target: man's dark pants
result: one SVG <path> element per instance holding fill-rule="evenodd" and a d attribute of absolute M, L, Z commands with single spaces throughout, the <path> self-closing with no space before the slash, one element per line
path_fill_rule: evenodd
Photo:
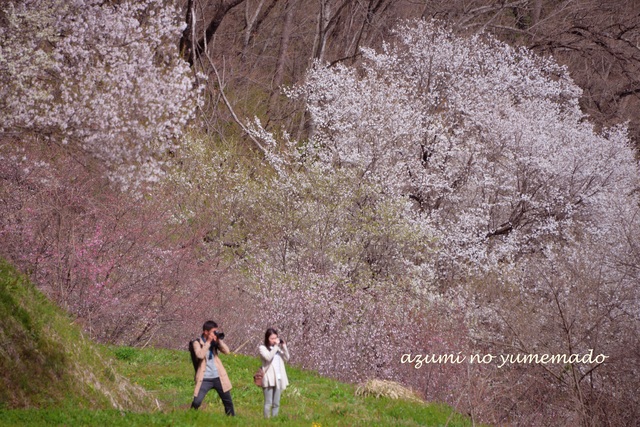
<path fill-rule="evenodd" d="M 223 403 L 225 409 L 225 413 L 228 415 L 235 416 L 231 395 L 229 391 L 223 393 L 221 382 L 219 377 L 213 379 L 205 378 L 202 383 L 198 395 L 194 399 L 191 406 L 194 409 L 198 409 L 202 403 L 207 393 L 213 388 L 217 391 Z"/>

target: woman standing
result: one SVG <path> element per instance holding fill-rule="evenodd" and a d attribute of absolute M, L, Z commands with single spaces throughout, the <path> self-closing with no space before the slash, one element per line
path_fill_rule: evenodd
<path fill-rule="evenodd" d="M 289 361 L 289 353 L 285 342 L 278 337 L 278 332 L 272 328 L 268 328 L 265 334 L 264 344 L 259 346 L 259 351 L 264 373 L 262 384 L 264 396 L 264 417 L 277 416 L 279 409 L 281 392 L 288 386 L 288 380 L 285 368 L 284 361 Z"/>

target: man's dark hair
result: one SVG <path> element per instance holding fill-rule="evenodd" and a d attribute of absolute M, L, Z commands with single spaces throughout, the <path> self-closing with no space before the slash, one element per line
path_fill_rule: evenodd
<path fill-rule="evenodd" d="M 212 328 L 216 328 L 218 327 L 217 323 L 211 320 L 207 321 L 203 324 L 203 331 L 208 331 L 212 329 Z"/>

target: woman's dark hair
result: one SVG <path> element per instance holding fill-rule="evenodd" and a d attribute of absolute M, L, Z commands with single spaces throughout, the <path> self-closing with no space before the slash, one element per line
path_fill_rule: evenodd
<path fill-rule="evenodd" d="M 264 343 L 265 347 L 269 348 L 270 347 L 269 338 L 272 334 L 278 335 L 278 331 L 273 328 L 268 328 L 265 333 Z"/>
<path fill-rule="evenodd" d="M 216 322 L 211 320 L 207 321 L 206 321 L 203 326 L 203 331 L 208 331 L 214 328 L 217 328 L 218 326 Z"/>

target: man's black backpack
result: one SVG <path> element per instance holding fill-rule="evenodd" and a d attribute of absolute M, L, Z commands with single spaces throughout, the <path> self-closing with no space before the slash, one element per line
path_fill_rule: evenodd
<path fill-rule="evenodd" d="M 200 339 L 200 338 L 193 340 L 189 341 L 189 342 L 188 346 L 195 372 L 196 371 L 197 372 L 200 362 L 200 360 L 196 355 L 194 347 L 194 342 Z"/>

